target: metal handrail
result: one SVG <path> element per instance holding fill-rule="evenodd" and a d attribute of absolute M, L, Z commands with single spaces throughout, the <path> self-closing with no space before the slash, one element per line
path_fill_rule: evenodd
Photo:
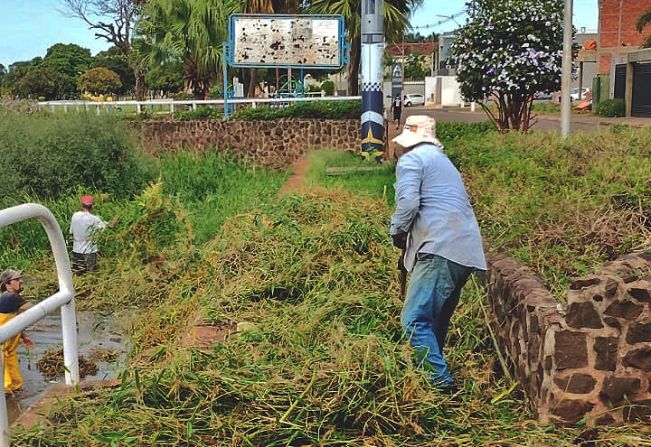
<path fill-rule="evenodd" d="M 36 219 L 40 221 L 48 236 L 56 264 L 59 288 L 58 292 L 16 316 L 0 327 L 0 343 L 3 343 L 58 308 L 61 308 L 63 349 L 65 370 L 65 381 L 67 385 L 79 384 L 78 350 L 75 306 L 71 267 L 65 242 L 60 226 L 52 213 L 43 205 L 29 203 L 5 209 L 0 211 L 0 228 L 29 219 Z M 0 428 L 2 432 L 0 439 L 0 447 L 8 447 L 10 443 L 10 435 L 3 379 L 2 384 L 3 391 L 0 398 Z M 4 377 L 4 355 L 0 355 L 0 378 Z"/>

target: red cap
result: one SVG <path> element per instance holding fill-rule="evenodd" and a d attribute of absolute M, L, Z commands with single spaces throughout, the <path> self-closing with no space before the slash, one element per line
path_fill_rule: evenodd
<path fill-rule="evenodd" d="M 85 195 L 81 197 L 81 205 L 91 206 L 95 203 L 94 202 L 93 196 L 89 195 Z"/>

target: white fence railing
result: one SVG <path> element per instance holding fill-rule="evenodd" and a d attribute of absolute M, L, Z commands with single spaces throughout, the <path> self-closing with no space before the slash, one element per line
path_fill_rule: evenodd
<path fill-rule="evenodd" d="M 58 292 L 16 316 L 0 327 L 0 345 L 57 309 L 61 308 L 65 377 L 66 385 L 74 385 L 79 382 L 78 349 L 74 295 L 70 262 L 64 238 L 59 225 L 52 213 L 42 205 L 30 203 L 17 206 L 0 211 L 0 228 L 29 219 L 36 219 L 40 221 L 48 235 L 55 261 L 57 272 L 59 288 Z M 0 428 L 2 432 L 0 439 L 0 447 L 6 447 L 10 445 L 10 435 L 4 387 L 4 354 L 0 358 L 0 379 L 3 385 L 3 391 L 0 398 Z"/>
<path fill-rule="evenodd" d="M 196 110 L 201 106 L 224 108 L 224 99 L 210 100 L 180 100 L 158 99 L 143 101 L 113 101 L 107 102 L 81 101 L 44 101 L 38 103 L 39 108 L 54 111 L 61 108 L 65 112 L 72 110 L 80 112 L 94 110 L 99 115 L 102 109 L 109 111 L 113 111 L 124 108 L 132 108 L 134 112 L 140 113 L 148 108 L 156 107 L 163 110 L 158 113 L 173 113 L 181 108 Z M 269 98 L 230 98 L 226 99 L 227 108 L 239 105 L 248 105 L 253 108 L 262 105 L 276 107 L 299 102 L 332 101 L 361 100 L 361 96 L 320 96 Z"/>

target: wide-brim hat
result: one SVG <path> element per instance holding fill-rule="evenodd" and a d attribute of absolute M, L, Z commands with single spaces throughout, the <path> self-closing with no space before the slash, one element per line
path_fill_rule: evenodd
<path fill-rule="evenodd" d="M 13 280 L 22 278 L 24 274 L 20 271 L 11 269 L 8 269 L 0 274 L 0 291 L 6 291 L 6 285 Z"/>
<path fill-rule="evenodd" d="M 414 115 L 407 117 L 402 133 L 393 139 L 392 141 L 403 147 L 408 148 L 423 143 L 430 143 L 440 147 L 442 147 L 442 145 L 436 137 L 436 123 L 435 119 L 424 115 Z"/>

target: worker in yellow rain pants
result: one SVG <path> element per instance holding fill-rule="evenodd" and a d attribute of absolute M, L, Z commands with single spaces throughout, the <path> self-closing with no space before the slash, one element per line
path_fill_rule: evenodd
<path fill-rule="evenodd" d="M 0 325 L 4 324 L 16 315 L 25 301 L 20 295 L 23 289 L 23 276 L 21 272 L 9 269 L 0 274 L 0 310 Z M 8 340 L 3 344 L 4 367 L 4 389 L 6 394 L 17 390 L 22 386 L 23 380 L 19 370 L 18 347 L 21 339 L 27 348 L 32 348 L 34 345 L 33 341 L 25 334 L 21 332 Z"/>

